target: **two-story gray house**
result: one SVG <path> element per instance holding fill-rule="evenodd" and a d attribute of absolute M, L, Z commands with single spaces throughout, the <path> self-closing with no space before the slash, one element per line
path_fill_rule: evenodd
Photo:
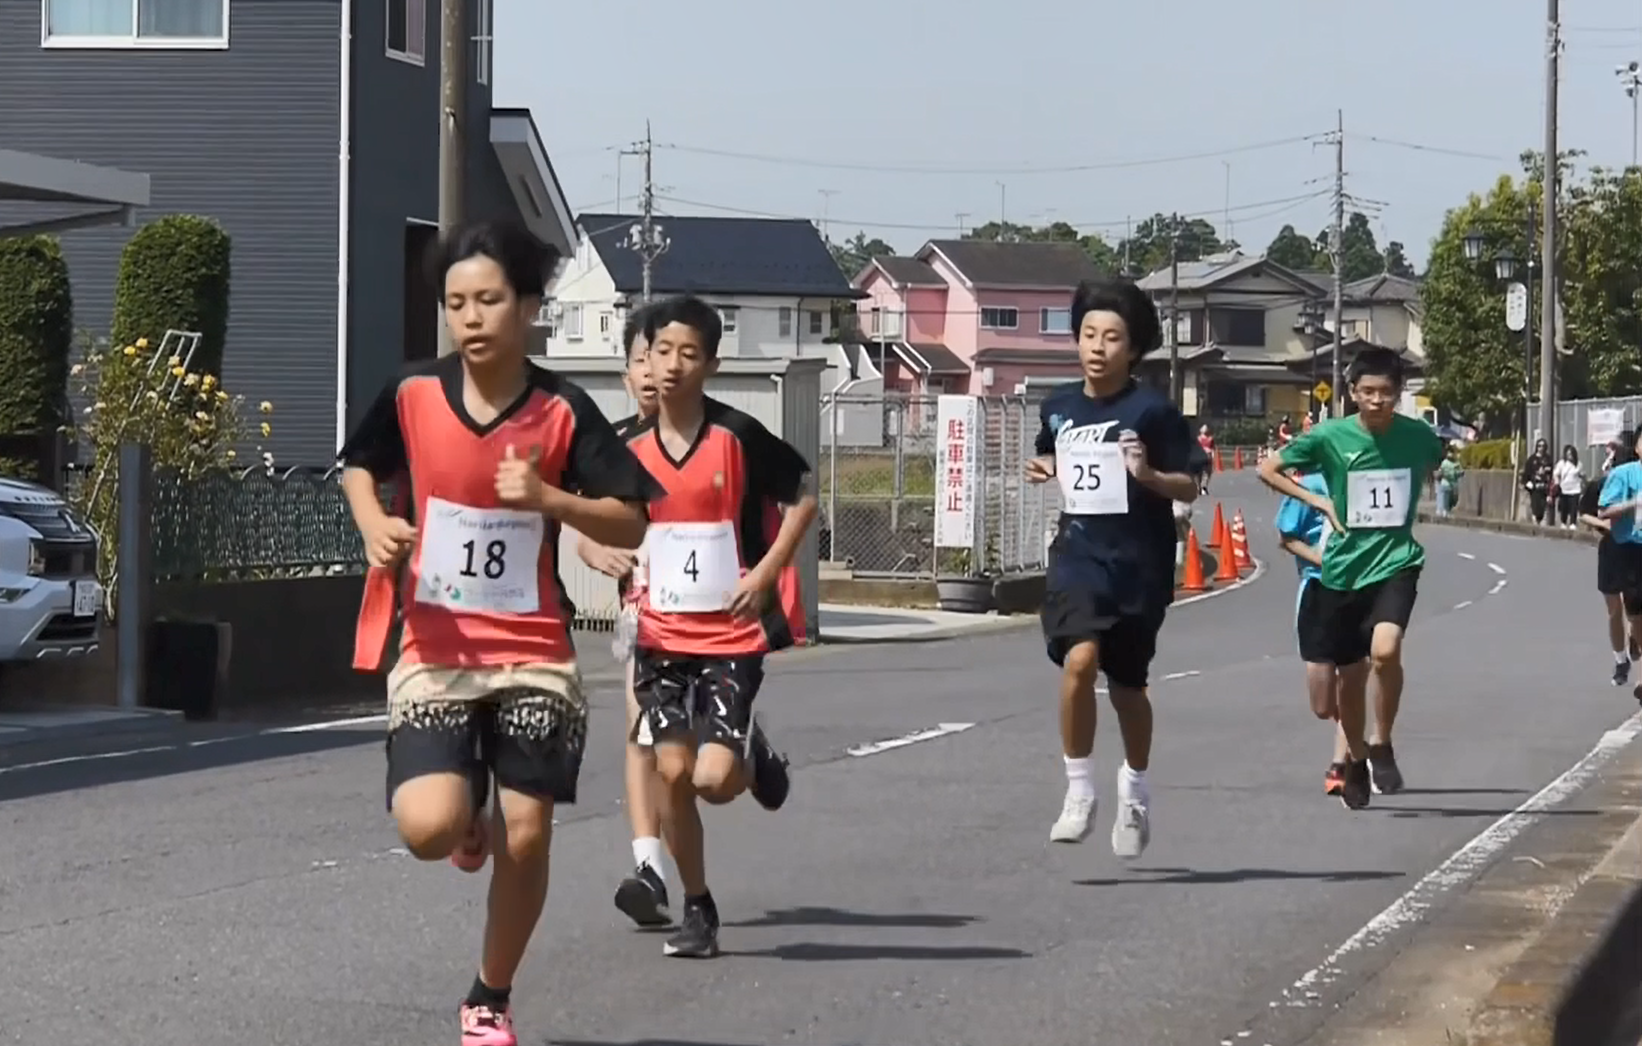
<path fill-rule="evenodd" d="M 440 133 L 437 0 L 3 0 L 0 4 L 0 148 L 147 174 L 150 206 L 135 209 L 137 222 L 175 212 L 218 219 L 233 238 L 233 292 L 223 380 L 234 393 L 276 404 L 273 452 L 286 465 L 330 462 L 347 426 L 404 361 L 435 354 L 437 295 L 422 277 L 421 256 L 436 233 Z M 469 217 L 520 217 L 544 240 L 569 253 L 575 244 L 572 218 L 529 111 L 492 108 L 491 0 L 468 0 L 470 82 L 466 120 L 466 203 Z M 99 336 L 109 329 L 115 273 L 130 228 L 104 227 L 62 234 L 73 275 L 77 326 Z M 40 204 L 0 203 L 0 225 L 40 218 Z"/>

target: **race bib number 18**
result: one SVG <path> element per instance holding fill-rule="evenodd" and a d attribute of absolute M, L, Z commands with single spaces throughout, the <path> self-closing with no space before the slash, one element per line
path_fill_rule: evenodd
<path fill-rule="evenodd" d="M 648 594 L 650 608 L 661 613 L 711 613 L 724 611 L 740 581 L 740 562 L 734 527 L 730 522 L 717 523 L 653 524 L 649 529 L 645 545 L 648 552 Z"/>
<path fill-rule="evenodd" d="M 451 610 L 481 613 L 534 613 L 540 609 L 539 562 L 545 527 L 540 513 L 511 509 L 473 508 L 430 496 L 426 503 L 420 543 L 415 601 L 446 607 Z"/>
<path fill-rule="evenodd" d="M 1347 497 L 1347 517 L 1345 524 L 1348 528 L 1377 529 L 1396 528 L 1406 526 L 1410 517 L 1411 471 L 1406 468 L 1396 469 L 1368 469 L 1348 472 Z"/>

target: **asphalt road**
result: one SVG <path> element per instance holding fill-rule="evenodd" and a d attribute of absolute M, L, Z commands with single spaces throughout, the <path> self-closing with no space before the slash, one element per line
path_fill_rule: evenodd
<path fill-rule="evenodd" d="M 630 856 L 620 798 L 618 694 L 596 693 L 596 746 L 583 773 L 583 803 L 561 811 L 548 912 L 514 992 L 523 1043 L 568 1046 L 957 1046 L 1298 1044 L 1419 927 L 1410 917 L 1341 955 L 1298 1001 L 1283 992 L 1457 850 L 1585 756 L 1599 737 L 1637 711 L 1628 689 L 1612 689 L 1591 547 L 1427 527 L 1429 558 L 1408 650 L 1408 688 L 1397 743 L 1411 790 L 1353 814 L 1320 793 L 1330 736 L 1307 712 L 1291 636 L 1295 581 L 1269 530 L 1274 507 L 1243 474 L 1217 477 L 1215 493 L 1243 506 L 1256 555 L 1274 562 L 1259 582 L 1172 613 L 1156 665 L 1153 846 L 1137 864 L 1121 865 L 1107 845 L 1119 748 L 1107 713 L 1099 746 L 1103 814 L 1097 834 L 1079 848 L 1046 843 L 1064 786 L 1055 731 L 1055 677 L 1033 629 L 941 643 L 825 649 L 781 660 L 761 699 L 797 770 L 790 805 L 773 815 L 746 801 L 709 814 L 710 874 L 723 916 L 725 956 L 711 963 L 665 961 L 659 937 L 630 930 L 609 901 Z M 341 1042 L 362 1046 L 454 1042 L 453 1009 L 474 971 L 485 880 L 404 857 L 381 807 L 381 727 L 371 723 L 268 735 L 236 723 L 172 735 L 0 750 L 0 1042 L 70 1041 L 138 1046 L 210 1036 L 267 1046 Z M 947 723 L 972 728 L 860 756 L 848 751 Z M 1552 816 L 1589 816 L 1575 793 Z M 1431 896 L 1466 885 L 1455 873 Z"/>

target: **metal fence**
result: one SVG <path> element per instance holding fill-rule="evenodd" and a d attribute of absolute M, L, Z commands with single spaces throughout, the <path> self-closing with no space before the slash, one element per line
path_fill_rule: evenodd
<path fill-rule="evenodd" d="M 1642 428 L 1642 396 L 1565 401 L 1557 402 L 1555 412 L 1558 442 L 1563 445 L 1574 445 L 1580 452 L 1581 460 L 1588 470 L 1601 467 L 1606 454 L 1605 439 L 1600 425 L 1595 433 L 1590 429 L 1591 413 L 1609 410 L 1619 412 L 1619 429 L 1628 429 L 1634 432 Z M 1531 405 L 1530 415 L 1537 417 L 1538 403 Z M 1560 456 L 1560 447 L 1550 449 Z M 1599 442 L 1590 442 L 1594 435 Z"/>
<path fill-rule="evenodd" d="M 980 401 L 983 437 L 979 455 L 980 535 L 975 550 L 934 549 L 939 440 L 935 429 L 938 396 L 889 394 L 828 397 L 824 402 L 819 470 L 822 507 L 820 551 L 824 560 L 847 565 L 859 575 L 916 578 L 958 574 L 1005 574 L 1042 568 L 1061 498 L 1057 484 L 1028 485 L 1023 480 L 1024 461 L 1031 456 L 1038 429 L 1037 398 L 1025 396 L 983 397 Z"/>

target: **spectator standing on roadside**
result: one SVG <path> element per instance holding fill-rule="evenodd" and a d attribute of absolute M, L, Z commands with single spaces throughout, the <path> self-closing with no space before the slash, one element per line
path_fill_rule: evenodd
<path fill-rule="evenodd" d="M 1452 444 L 1447 447 L 1444 458 L 1438 467 L 1436 477 L 1436 514 L 1441 517 L 1450 516 L 1457 501 L 1457 488 L 1464 471 L 1459 459 L 1458 448 Z"/>
<path fill-rule="evenodd" d="M 1540 440 L 1535 443 L 1534 451 L 1523 464 L 1520 479 L 1522 487 L 1528 494 L 1531 518 L 1536 524 L 1548 520 L 1551 503 L 1549 497 L 1553 464 L 1545 440 Z"/>
<path fill-rule="evenodd" d="M 1552 486 L 1555 492 L 1557 522 L 1565 529 L 1574 529 L 1579 512 L 1579 501 L 1585 485 L 1584 471 L 1576 447 L 1567 444 L 1563 451 L 1562 459 L 1554 466 L 1552 474 Z"/>

